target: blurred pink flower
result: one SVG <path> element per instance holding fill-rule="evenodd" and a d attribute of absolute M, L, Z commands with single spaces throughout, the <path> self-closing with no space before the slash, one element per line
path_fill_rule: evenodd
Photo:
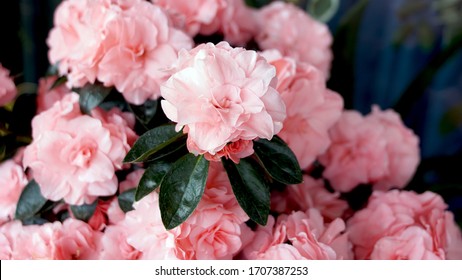
<path fill-rule="evenodd" d="M 187 1 L 181 0 L 150 0 L 155 4 L 160 6 L 166 10 L 173 22 L 174 26 L 184 31 L 192 37 L 198 34 L 204 27 L 208 32 L 208 36 L 218 30 L 218 25 L 215 20 L 219 11 L 225 8 L 227 0 L 191 0 Z"/>
<path fill-rule="evenodd" d="M 316 209 L 309 209 L 304 212 L 301 211 L 293 212 L 289 215 L 280 215 L 275 223 L 273 216 L 269 218 L 268 223 L 266 227 L 258 226 L 254 239 L 244 250 L 244 256 L 249 259 L 280 259 L 278 258 L 319 260 L 326 259 L 352 259 L 351 245 L 348 239 L 348 235 L 344 233 L 345 229 L 345 224 L 343 220 L 338 218 L 329 223 L 324 223 L 321 213 Z"/>
<path fill-rule="evenodd" d="M 339 198 L 340 194 L 339 192 L 331 193 L 324 187 L 323 179 L 313 179 L 311 176 L 303 175 L 303 183 L 296 185 L 290 185 L 285 188 L 283 192 L 273 191 L 271 195 L 271 209 L 276 212 L 288 214 L 294 211 L 306 211 L 310 208 L 314 208 L 319 210 L 324 218 L 329 221 L 342 217 L 343 213 L 348 209 L 348 205 L 346 201 Z"/>
<path fill-rule="evenodd" d="M 3 106 L 8 103 L 14 99 L 17 93 L 16 87 L 14 82 L 12 78 L 9 76 L 10 72 L 0 64 L 0 107 Z"/>
<path fill-rule="evenodd" d="M 333 39 L 327 26 L 324 24 L 313 19 L 304 11 L 294 5 L 280 1 L 276 1 L 258 10 L 259 26 L 259 31 L 256 37 L 256 41 L 262 50 L 273 49 L 278 49 L 283 55 L 291 57 L 298 61 L 306 62 L 318 68 L 324 75 L 324 79 L 328 79 L 332 57 L 332 53 L 330 47 Z"/>
<path fill-rule="evenodd" d="M 340 118 L 343 107 L 343 100 L 340 95 L 327 89 L 325 80 L 321 72 L 313 66 L 302 62 L 298 62 L 290 57 L 284 57 L 276 50 L 262 52 L 262 54 L 271 64 L 275 66 L 278 80 L 277 88 L 286 106 L 287 114 L 283 127 L 279 135 L 289 146 L 295 154 L 302 169 L 306 169 L 315 161 L 316 157 L 324 153 L 330 144 L 330 140 L 328 131 Z"/>
<path fill-rule="evenodd" d="M 218 13 L 215 21 L 219 26 L 218 28 L 220 33 L 224 34 L 224 40 L 235 46 L 243 46 L 254 37 L 257 35 L 258 30 L 257 11 L 248 7 L 247 6 L 244 0 L 226 0 L 225 8 L 221 9 Z M 213 30 L 208 30 L 203 28 L 202 33 L 211 33 Z"/>
<path fill-rule="evenodd" d="M 412 177 L 420 160 L 418 138 L 410 129 L 406 128 L 397 114 L 390 110 L 382 111 L 374 106 L 371 114 L 365 117 L 354 111 L 345 111 L 339 121 L 329 132 L 332 144 L 324 155 L 318 159 L 326 168 L 322 175 L 329 180 L 333 188 L 342 192 L 348 192 L 360 184 L 373 184 L 375 189 L 386 190 L 396 187 L 403 188 Z"/>
<path fill-rule="evenodd" d="M 23 162 L 25 167 L 29 167 L 33 171 L 33 176 L 41 188 L 42 195 L 50 200 L 57 201 L 64 199 L 68 204 L 80 205 L 85 203 L 90 204 L 99 196 L 106 196 L 114 194 L 117 190 L 117 179 L 115 175 L 115 171 L 122 168 L 122 161 L 136 137 L 126 118 L 126 114 L 115 108 L 108 112 L 98 109 L 92 110 L 93 117 L 80 114 L 77 94 L 73 93 L 65 96 L 62 100 L 55 103 L 52 108 L 34 117 L 32 124 L 34 141 L 25 149 Z"/>
<path fill-rule="evenodd" d="M 0 249 L 6 257 L 1 259 L 23 259 L 60 260 L 83 259 L 95 259 L 98 257 L 97 246 L 102 233 L 92 230 L 90 226 L 82 221 L 69 218 L 62 223 L 58 222 L 48 223 L 41 225 L 22 226 L 20 221 L 15 221 L 5 224 L 0 227 L 0 246 L 6 246 Z M 8 245 L 2 244 L 2 234 L 8 241 Z"/>
<path fill-rule="evenodd" d="M 462 234 L 455 224 L 452 213 L 445 211 L 447 207 L 441 197 L 434 193 L 428 192 L 421 194 L 405 191 L 392 190 L 387 192 L 375 191 L 370 198 L 366 208 L 355 213 L 353 217 L 348 221 L 348 232 L 355 251 L 355 258 L 360 259 L 462 259 Z"/>
<path fill-rule="evenodd" d="M 49 35 L 47 43 L 50 48 L 49 59 L 52 64 L 59 63 L 59 71 L 61 75 L 67 75 L 69 87 L 80 87 L 88 83 L 94 83 L 98 80 L 103 82 L 105 86 L 115 86 L 124 96 L 128 102 L 139 105 L 148 99 L 155 99 L 159 97 L 159 84 L 167 78 L 168 74 L 165 70 L 176 60 L 178 50 L 192 47 L 192 41 L 187 35 L 171 26 L 166 14 L 158 7 L 148 2 L 139 0 L 125 1 L 97 0 L 66 0 L 59 5 L 55 13 L 54 26 Z"/>
<path fill-rule="evenodd" d="M 227 144 L 241 140 L 252 140 L 258 137 L 270 139 L 281 130 L 286 115 L 284 103 L 276 90 L 275 68 L 254 51 L 250 51 L 240 48 L 231 48 L 227 42 L 222 42 L 215 46 L 211 43 L 201 45 L 190 51 L 180 51 L 178 62 L 173 74 L 161 88 L 163 100 L 162 107 L 168 118 L 177 123 L 177 130 L 184 128 L 183 132 L 188 133 L 188 149 L 195 154 L 208 154 L 212 157 L 224 149 Z"/>
<path fill-rule="evenodd" d="M 378 106 L 373 106 L 370 116 L 382 126 L 384 127 L 385 132 L 383 136 L 387 142 L 386 151 L 388 155 L 388 173 L 374 183 L 374 189 L 379 190 L 388 190 L 390 186 L 403 187 L 408 183 L 414 174 L 420 161 L 419 139 L 411 130 L 406 127 L 397 113 L 392 110 L 381 111 Z"/>
<path fill-rule="evenodd" d="M 98 79 L 103 82 L 105 86 L 115 86 L 124 96 L 128 102 L 139 105 L 149 99 L 156 99 L 160 96 L 159 85 L 168 78 L 169 74 L 166 70 L 176 61 L 178 51 L 183 48 L 190 49 L 193 41 L 184 33 L 170 26 L 167 16 L 160 8 L 147 2 L 143 1 L 135 4 L 135 5 L 107 23 L 105 27 L 105 37 L 102 43 L 104 55 L 98 65 Z"/>
<path fill-rule="evenodd" d="M 6 160 L 0 164 L 0 225 L 10 220 L 14 219 L 16 208 L 17 203 L 22 192 L 28 181 L 25 175 L 22 167 L 12 160 Z"/>
<path fill-rule="evenodd" d="M 39 84 L 37 94 L 37 113 L 40 113 L 52 107 L 55 102 L 61 100 L 65 94 L 72 92 L 69 88 L 67 88 L 65 84 L 60 85 L 52 89 L 51 88 L 58 78 L 57 76 L 47 76 L 49 77 L 44 77 L 39 80 Z"/>

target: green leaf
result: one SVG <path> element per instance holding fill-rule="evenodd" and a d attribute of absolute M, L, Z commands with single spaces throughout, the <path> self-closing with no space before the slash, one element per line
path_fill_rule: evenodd
<path fill-rule="evenodd" d="M 303 180 L 302 172 L 298 162 L 294 154 L 287 145 L 281 138 L 274 136 L 272 140 L 261 139 L 254 142 L 254 149 L 257 156 L 265 169 L 273 179 L 285 184 L 300 184 Z"/>
<path fill-rule="evenodd" d="M 39 185 L 34 181 L 36 180 L 31 180 L 26 186 L 22 192 L 18 201 L 16 209 L 15 218 L 22 221 L 31 218 L 44 206 L 47 201 L 47 199 L 42 196 Z"/>
<path fill-rule="evenodd" d="M 272 1 L 270 0 L 245 0 L 246 5 L 250 7 L 259 8 L 263 7 L 263 6 L 267 5 Z"/>
<path fill-rule="evenodd" d="M 145 171 L 141 178 L 135 194 L 135 200 L 138 201 L 159 187 L 166 173 L 171 169 L 172 163 L 164 162 L 155 162 L 149 166 Z"/>
<path fill-rule="evenodd" d="M 85 114 L 90 114 L 91 110 L 98 106 L 109 94 L 111 92 L 112 88 L 105 87 L 100 84 L 91 84 L 87 83 L 86 85 L 81 88 L 72 89 L 76 92 L 80 94 L 79 103 L 81 112 Z"/>
<path fill-rule="evenodd" d="M 48 90 L 51 90 L 56 88 L 66 83 L 68 80 L 66 76 L 62 76 L 55 80 L 55 81 Z"/>
<path fill-rule="evenodd" d="M 166 229 L 173 229 L 184 221 L 190 216 L 197 206 L 202 196 L 204 191 L 208 173 L 209 163 L 203 156 L 196 157 L 192 154 L 187 154 L 172 165 L 172 167 L 167 173 L 162 181 L 162 185 L 160 189 L 159 201 L 162 220 Z"/>
<path fill-rule="evenodd" d="M 118 196 L 118 202 L 120 207 L 125 213 L 129 211 L 133 210 L 133 204 L 135 200 L 135 194 L 136 188 L 132 188 L 122 193 Z"/>
<path fill-rule="evenodd" d="M 181 132 L 175 132 L 175 125 L 163 125 L 150 130 L 140 136 L 126 156 L 124 160 L 125 163 L 143 162 L 148 159 L 153 160 L 173 153 L 185 144 L 186 135 Z"/>
<path fill-rule="evenodd" d="M 148 100 L 143 103 L 144 104 L 137 106 L 138 105 L 129 104 L 130 108 L 139 122 L 144 126 L 147 127 L 148 125 L 156 114 L 158 105 L 158 101 L 156 100 Z"/>
<path fill-rule="evenodd" d="M 315 18 L 320 21 L 325 22 L 329 21 L 335 14 L 338 10 L 340 2 L 339 0 L 311 0 L 307 6 L 307 12 Z"/>
<path fill-rule="evenodd" d="M 75 205 L 71 205 L 70 208 L 75 218 L 83 221 L 86 222 L 92 217 L 96 209 L 97 204 L 97 200 L 95 200 L 95 202 L 91 204 Z"/>
<path fill-rule="evenodd" d="M 223 165 L 227 173 L 235 196 L 239 204 L 242 208 L 252 220 L 261 225 L 266 225 L 270 209 L 270 195 L 269 186 L 265 183 L 264 172 L 260 172 L 258 163 L 250 158 L 244 158 L 240 160 L 239 164 L 236 164 L 230 160 L 222 159 Z"/>

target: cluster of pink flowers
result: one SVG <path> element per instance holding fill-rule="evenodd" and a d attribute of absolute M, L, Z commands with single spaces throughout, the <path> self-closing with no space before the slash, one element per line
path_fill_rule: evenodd
<path fill-rule="evenodd" d="M 122 1 L 100 0 L 69 0 L 62 3 L 55 12 L 54 25 L 47 42 L 50 47 L 49 57 L 51 63 L 59 63 L 60 74 L 67 74 L 69 85 L 74 87 L 83 86 L 86 82 L 93 83 L 97 80 L 101 82 L 106 86 L 114 86 L 123 94 L 127 101 L 136 104 L 141 104 L 148 99 L 156 99 L 159 95 L 159 84 L 167 78 L 167 74 L 163 70 L 168 67 L 176 60 L 178 51 L 183 48 L 191 48 L 193 42 L 186 34 L 172 26 L 166 13 L 159 7 L 142 0 Z"/>
<path fill-rule="evenodd" d="M 326 87 L 332 56 L 330 48 L 332 38 L 327 27 L 293 5 L 277 1 L 259 10 L 248 8 L 242 0 L 151 0 L 64 0 L 56 10 L 53 27 L 48 38 L 50 63 L 58 64 L 59 74 L 67 76 L 67 83 L 52 88 L 59 77 L 53 75 L 40 80 L 37 98 L 38 111 L 32 122 L 32 142 L 12 159 L 0 163 L 0 259 L 7 259 L 273 259 L 462 259 L 462 234 L 442 198 L 431 191 L 421 194 L 392 188 L 404 188 L 412 178 L 420 161 L 419 140 L 395 112 L 374 106 L 369 115 L 343 110 L 343 98 Z M 124 164 L 123 160 L 138 138 L 134 113 L 117 107 L 105 108 L 97 107 L 88 114 L 81 113 L 78 94 L 72 90 L 88 83 L 114 87 L 131 104 L 141 105 L 149 99 L 159 99 L 164 115 L 176 125 L 176 130 L 187 135 L 186 146 L 190 153 L 204 156 L 210 163 L 204 194 L 196 209 L 181 225 L 168 231 L 164 226 L 160 210 L 158 189 L 132 204 L 133 209 L 125 209 L 117 197 L 137 187 L 147 167 L 140 164 Z M 224 157 L 236 163 L 254 154 L 254 140 L 271 139 L 276 135 L 283 139 L 294 153 L 304 174 L 302 183 L 271 190 L 271 213 L 266 226 L 254 226 L 234 195 L 226 170 L 219 162 Z M 41 194 L 52 205 L 51 218 L 30 224 L 15 220 L 16 207 L 23 189 L 32 179 L 38 184 Z M 350 208 L 345 195 L 361 184 L 371 185 L 374 190 L 367 204 L 358 212 Z M 0 106 L 14 100 L 16 90 L 8 71 L 0 66 Z M 92 216 L 82 221 L 70 208 L 91 204 L 95 207 Z M 194 45 L 194 36 L 206 36 L 220 34 L 227 41 Z M 252 40 L 257 43 L 261 52 L 244 48 Z M 321 175 L 312 172 L 322 165 Z"/>

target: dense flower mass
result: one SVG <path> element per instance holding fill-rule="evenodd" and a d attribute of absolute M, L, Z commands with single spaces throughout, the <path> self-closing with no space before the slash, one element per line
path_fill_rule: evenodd
<path fill-rule="evenodd" d="M 416 135 L 409 129 L 404 126 L 398 114 L 391 110 L 382 111 L 374 106 L 371 114 L 364 117 L 356 111 L 345 111 L 341 118 L 329 132 L 332 144 L 324 155 L 320 156 L 320 162 L 326 167 L 323 176 L 329 180 L 333 188 L 342 192 L 348 192 L 360 184 L 372 184 L 376 190 L 387 190 L 394 187 L 403 188 L 412 177 L 420 160 L 419 151 L 419 141 Z"/>
<path fill-rule="evenodd" d="M 453 215 L 446 210 L 447 206 L 439 195 L 428 192 L 418 194 L 411 192 L 394 190 L 387 192 L 377 191 L 373 193 L 366 208 L 356 213 L 348 222 L 348 232 L 355 249 L 356 258 L 361 259 L 462 259 L 462 236 L 453 219 Z"/>
<path fill-rule="evenodd" d="M 288 1 L 196 0 L 63 0 L 56 9 L 53 27 L 48 37 L 50 67 L 46 76 L 38 81 L 37 95 L 30 91 L 31 84 L 21 85 L 21 73 L 14 73 L 18 90 L 8 70 L 0 67 L 0 259 L 191 260 L 247 260 L 462 259 L 462 233 L 445 202 L 458 187 L 438 186 L 435 194 L 425 189 L 438 174 L 425 164 L 416 172 L 420 160 L 419 137 L 403 123 L 398 112 L 373 106 L 371 113 L 365 116 L 354 110 L 344 110 L 343 90 L 334 81 L 346 81 L 343 71 L 333 71 L 329 84 L 332 36 L 327 26 Z M 246 6 L 251 2 L 257 5 L 270 3 L 258 9 Z"/>
<path fill-rule="evenodd" d="M 283 128 L 279 135 L 289 146 L 296 155 L 302 169 L 306 169 L 315 161 L 316 157 L 325 152 L 330 144 L 330 139 L 327 131 L 335 124 L 340 117 L 343 106 L 343 100 L 338 94 L 327 89 L 323 75 L 318 69 L 306 63 L 299 62 L 289 57 L 284 57 L 276 50 L 270 51 L 266 51 L 262 54 L 270 63 L 276 67 L 278 82 L 276 89 L 279 91 L 287 109 L 287 117 L 283 124 Z"/>
<path fill-rule="evenodd" d="M 32 171 L 35 179 L 40 185 L 43 196 L 51 200 L 56 201 L 63 199 L 70 204 L 76 204 L 91 203 L 99 196 L 113 195 L 117 189 L 117 179 L 115 175 L 115 171 L 122 168 L 122 161 L 130 146 L 136 139 L 136 134 L 132 131 L 134 117 L 115 108 L 108 112 L 99 109 L 95 109 L 92 116 L 82 115 L 79 110 L 77 94 L 72 93 L 65 96 L 62 100 L 55 103 L 52 108 L 36 116 L 32 122 L 34 142 L 25 149 L 23 162 L 25 167 L 29 167 Z"/>
<path fill-rule="evenodd" d="M 303 183 L 298 185 L 292 185 L 288 186 L 282 191 L 273 191 L 271 198 L 271 209 L 276 212 L 289 214 L 293 211 L 306 211 L 310 208 L 315 208 L 319 210 L 324 218 L 329 221 L 342 217 L 343 213 L 348 209 L 348 205 L 346 201 L 340 199 L 340 193 L 336 192 L 332 193 L 327 190 L 324 185 L 323 180 L 319 179 L 318 180 L 306 175 L 303 178 Z"/>
<path fill-rule="evenodd" d="M 348 240 L 347 234 L 343 233 L 345 229 L 345 224 L 343 220 L 338 218 L 330 223 L 324 223 L 323 219 L 320 213 L 317 209 L 310 209 L 305 212 L 300 211 L 294 212 L 289 215 L 280 215 L 276 222 L 271 216 L 267 226 L 263 227 L 259 227 L 255 233 L 254 240 L 244 250 L 244 255 L 250 259 L 284 259 L 303 260 L 301 259 L 320 260 L 352 259 L 351 245 Z"/>
<path fill-rule="evenodd" d="M 210 35 L 217 32 L 222 34 L 225 40 L 234 45 L 243 45 L 256 35 L 257 29 L 257 25 L 256 12 L 245 5 L 244 0 L 193 0 L 189 1 L 177 0 L 150 0 L 154 3 L 162 7 L 166 10 L 173 22 L 174 26 L 182 30 L 191 36 L 202 35 Z"/>
<path fill-rule="evenodd" d="M 285 106 L 279 94 L 276 90 L 275 68 L 267 63 L 265 59 L 254 51 L 249 51 L 242 48 L 232 48 L 227 42 L 222 42 L 217 45 L 211 43 L 200 45 L 190 51 L 181 51 L 173 74 L 161 88 L 163 100 L 162 107 L 168 118 L 177 123 L 177 130 L 183 129 L 183 132 L 188 133 L 188 149 L 195 154 L 208 154 L 211 158 L 222 151 L 226 146 L 238 141 L 260 138 L 270 139 L 281 130 L 283 122 L 286 116 Z M 246 144 L 240 143 L 237 152 L 248 151 Z M 229 151 L 235 150 L 230 147 Z"/>
<path fill-rule="evenodd" d="M 8 70 L 6 69 L 0 64 L 0 106 L 2 106 L 13 100 L 15 98 L 17 91 L 16 92 L 16 87 L 13 80 L 12 79 L 9 75 L 10 74 Z"/>
<path fill-rule="evenodd" d="M 63 223 L 57 222 L 40 225 L 34 225 L 24 226 L 18 221 L 12 221 L 0 227 L 0 258 L 3 260 L 18 259 L 25 260 L 29 259 L 44 260 L 59 260 L 82 259 L 97 259 L 97 244 L 100 237 L 101 233 L 92 230 L 89 225 L 84 222 L 70 218 L 65 220 Z"/>
<path fill-rule="evenodd" d="M 279 50 L 283 55 L 292 57 L 298 61 L 306 62 L 315 66 L 328 78 L 332 56 L 330 46 L 332 42 L 332 37 L 326 25 L 313 19 L 302 10 L 292 4 L 281 2 L 283 1 L 276 1 L 258 11 L 258 17 L 260 22 L 258 32 L 255 38 L 260 48 L 264 50 L 273 49 Z"/>
<path fill-rule="evenodd" d="M 62 2 L 55 14 L 54 26 L 47 41 L 50 48 L 49 56 L 51 63 L 59 63 L 60 74 L 67 74 L 70 86 L 79 87 L 88 82 L 93 83 L 97 80 L 103 82 L 105 86 L 114 86 L 123 94 L 127 101 L 138 105 L 149 99 L 155 99 L 159 97 L 159 84 L 169 76 L 166 71 L 177 58 L 177 53 L 181 48 L 192 48 L 192 41 L 186 34 L 170 25 L 168 17 L 162 9 L 145 1 L 138 0 L 122 1 L 99 0 L 95 1 L 85 0 L 70 0 Z"/>

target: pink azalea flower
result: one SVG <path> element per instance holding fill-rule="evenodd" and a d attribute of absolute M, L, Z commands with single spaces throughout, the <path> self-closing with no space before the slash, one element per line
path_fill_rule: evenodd
<path fill-rule="evenodd" d="M 375 191 L 370 198 L 366 208 L 355 213 L 353 217 L 348 221 L 348 232 L 355 251 L 356 259 L 462 259 L 462 235 L 454 221 L 453 214 L 445 210 L 447 206 L 439 195 L 429 192 L 421 194 L 404 191 L 392 190 L 387 192 Z"/>
<path fill-rule="evenodd" d="M 294 5 L 280 1 L 276 1 L 259 10 L 259 31 L 256 37 L 256 41 L 261 49 L 265 50 L 272 49 L 278 49 L 283 55 L 291 57 L 298 61 L 306 62 L 318 68 L 324 75 L 325 79 L 328 79 L 332 55 L 330 48 L 333 39 L 326 25 L 313 19 L 304 11 Z"/>
<path fill-rule="evenodd" d="M 380 190 L 387 190 L 393 187 L 403 188 L 413 176 L 420 160 L 418 138 L 412 131 L 404 126 L 398 114 L 390 110 L 382 111 L 377 107 L 373 107 L 372 113 L 365 117 L 354 111 L 345 111 L 340 120 L 329 132 L 332 143 L 326 153 L 319 158 L 320 162 L 326 167 L 323 176 L 329 180 L 333 188 L 342 192 L 350 191 L 359 184 L 373 184 L 374 188 Z"/>
<path fill-rule="evenodd" d="M 71 219 L 66 219 L 63 223 L 57 222 L 38 225 L 22 226 L 20 221 L 15 221 L 5 224 L 0 227 L 0 251 L 7 256 L 1 259 L 37 259 L 60 260 L 83 259 L 94 259 L 98 256 L 97 251 L 97 247 L 101 233 L 92 230 L 89 225 L 79 220 Z"/>
<path fill-rule="evenodd" d="M 302 169 L 306 169 L 315 161 L 316 157 L 324 153 L 330 145 L 330 140 L 328 131 L 340 118 L 343 106 L 343 99 L 336 93 L 327 89 L 325 80 L 322 74 L 319 70 L 312 66 L 302 62 L 298 62 L 290 57 L 284 57 L 276 50 L 262 52 L 262 54 L 271 64 L 275 66 L 278 80 L 277 89 L 279 91 L 287 109 L 287 117 L 284 122 L 283 128 L 279 135 L 289 146 L 296 156 Z"/>
<path fill-rule="evenodd" d="M 344 233 L 345 229 L 345 224 L 343 220 L 338 218 L 329 223 L 324 223 L 321 213 L 316 209 L 309 209 L 304 212 L 299 211 L 293 212 L 289 215 L 280 215 L 276 221 L 270 216 L 266 227 L 259 226 L 255 234 L 254 239 L 248 246 L 243 249 L 244 257 L 248 259 L 309 259 L 315 260 L 328 259 L 352 259 L 351 245 L 348 239 L 348 235 Z"/>
<path fill-rule="evenodd" d="M 254 51 L 250 51 L 240 48 L 231 48 L 228 43 L 222 42 L 215 46 L 210 43 L 201 45 L 190 51 L 181 51 L 173 74 L 161 88 L 162 95 L 165 99 L 162 103 L 162 107 L 168 118 L 177 123 L 177 131 L 182 130 L 188 134 L 188 149 L 195 154 L 210 154 L 210 158 L 220 152 L 230 143 L 242 140 L 252 140 L 256 138 L 263 138 L 270 139 L 281 130 L 286 115 L 284 103 L 275 88 L 276 83 L 274 67 L 268 64 L 265 59 Z"/>
<path fill-rule="evenodd" d="M 127 116 L 115 108 L 108 112 L 98 109 L 93 110 L 93 117 L 80 114 L 77 94 L 73 93 L 65 96 L 62 100 L 55 103 L 52 108 L 36 116 L 32 122 L 34 141 L 25 149 L 23 162 L 25 167 L 29 167 L 33 171 L 33 176 L 41 188 L 42 195 L 50 200 L 57 201 L 64 199 L 66 203 L 78 205 L 86 203 L 90 204 L 99 196 L 106 196 L 114 194 L 117 190 L 117 179 L 115 175 L 115 171 L 122 168 L 122 160 L 137 137 L 128 123 L 133 122 L 124 118 Z"/>

